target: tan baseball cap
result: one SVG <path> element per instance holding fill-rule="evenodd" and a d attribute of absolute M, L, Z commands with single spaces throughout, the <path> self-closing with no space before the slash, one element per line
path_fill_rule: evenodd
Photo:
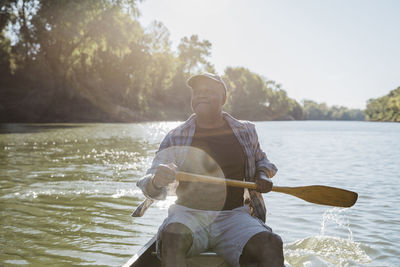
<path fill-rule="evenodd" d="M 202 79 L 209 79 L 214 81 L 222 85 L 226 95 L 227 89 L 226 85 L 225 83 L 220 76 L 219 76 L 215 74 L 207 73 L 206 72 L 201 74 L 192 76 L 187 80 L 187 85 L 192 88 L 195 82 Z"/>

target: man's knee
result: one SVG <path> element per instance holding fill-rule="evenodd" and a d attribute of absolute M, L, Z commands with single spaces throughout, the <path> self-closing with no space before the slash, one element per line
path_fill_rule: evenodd
<path fill-rule="evenodd" d="M 263 262 L 265 261 L 270 262 L 272 258 L 276 260 L 273 260 L 279 263 L 277 264 L 271 264 L 271 266 L 283 266 L 283 244 L 282 240 L 280 236 L 274 233 L 270 232 L 260 232 L 252 237 L 247 243 L 243 251 L 241 259 L 243 263 L 257 259 L 258 262 Z"/>
<path fill-rule="evenodd" d="M 266 232 L 261 232 L 255 235 L 249 240 L 248 245 L 250 246 L 254 249 L 264 250 L 264 247 L 267 246 L 271 248 L 282 248 L 283 244 L 282 240 L 280 236 L 274 233 L 265 231 Z"/>
<path fill-rule="evenodd" d="M 274 233 L 269 233 L 268 235 L 269 241 L 272 246 L 276 248 L 281 248 L 283 247 L 283 243 L 282 238 L 278 235 Z"/>
<path fill-rule="evenodd" d="M 173 223 L 168 225 L 163 229 L 161 237 L 162 243 L 162 250 L 165 251 L 169 249 L 174 250 L 178 252 L 186 253 L 192 244 L 193 240 L 192 234 L 189 228 L 182 224 L 178 223 Z"/>
<path fill-rule="evenodd" d="M 261 251 L 259 251 L 261 259 L 259 259 L 263 262 L 267 262 L 265 261 L 272 262 L 269 264 L 272 266 L 283 266 L 284 259 L 283 250 L 283 244 L 282 240 L 280 236 L 274 233 L 270 232 L 265 232 L 261 234 L 259 241 L 259 245 L 261 249 Z M 275 259 L 273 260 L 271 261 L 271 259 Z"/>
<path fill-rule="evenodd" d="M 267 246 L 278 251 L 284 250 L 283 249 L 283 242 L 280 236 L 274 233 L 270 232 L 262 232 L 257 240 L 260 248 L 264 248 Z"/>

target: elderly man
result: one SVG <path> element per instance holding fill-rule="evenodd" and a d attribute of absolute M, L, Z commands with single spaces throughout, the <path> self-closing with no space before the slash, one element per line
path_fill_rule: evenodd
<path fill-rule="evenodd" d="M 249 261 L 256 261 L 259 266 L 283 266 L 284 258 L 281 238 L 265 225 L 266 210 L 261 194 L 272 190 L 272 182 L 269 177 L 273 177 L 277 171 L 275 165 L 270 162 L 260 147 L 254 124 L 246 121 L 239 121 L 222 110 L 227 94 L 226 85 L 219 76 L 208 73 L 192 76 L 187 83 L 192 89 L 192 107 L 194 114 L 186 122 L 169 132 L 162 142 L 151 167 L 143 178 L 138 181 L 138 185 L 146 196 L 153 199 L 165 199 L 168 186 L 176 181 L 177 170 L 193 171 L 193 165 L 199 166 L 199 153 L 189 152 L 197 149 L 206 154 L 211 160 L 200 160 L 205 167 L 203 171 L 219 169 L 220 176 L 232 179 L 251 181 L 257 183 L 257 190 L 250 190 L 226 186 L 206 185 L 199 183 L 181 182 L 176 186 L 177 201 L 169 209 L 168 216 L 159 229 L 157 241 L 157 250 L 161 257 L 163 266 L 186 266 L 186 258 L 211 249 L 221 256 L 233 267 Z M 174 148 L 174 152 L 165 157 L 162 152 Z"/>

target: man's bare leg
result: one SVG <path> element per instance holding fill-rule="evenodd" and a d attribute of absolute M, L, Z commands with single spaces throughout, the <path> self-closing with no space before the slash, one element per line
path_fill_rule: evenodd
<path fill-rule="evenodd" d="M 283 245 L 281 238 L 277 235 L 271 232 L 260 232 L 252 237 L 246 244 L 243 250 L 242 254 L 240 258 L 240 264 L 257 261 L 259 267 L 280 267 L 284 266 Z"/>
<path fill-rule="evenodd" d="M 186 267 L 186 254 L 192 244 L 193 240 L 192 233 L 187 227 L 182 224 L 178 223 L 173 223 L 166 226 L 163 231 L 161 236 L 162 244 L 162 267 Z"/>

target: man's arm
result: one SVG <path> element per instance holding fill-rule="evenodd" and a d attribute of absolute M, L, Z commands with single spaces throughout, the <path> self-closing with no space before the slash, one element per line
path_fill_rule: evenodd
<path fill-rule="evenodd" d="M 271 178 L 276 174 L 278 170 L 276 166 L 268 160 L 268 159 L 265 153 L 261 148 L 259 142 L 257 133 L 254 124 L 251 124 L 251 136 L 252 142 L 254 146 L 255 159 L 256 169 L 256 174 L 258 171 L 262 171 L 270 178 Z"/>
<path fill-rule="evenodd" d="M 258 152 L 257 150 L 256 159 L 256 169 L 257 169 L 255 177 L 255 181 L 257 185 L 257 191 L 263 193 L 267 193 L 271 191 L 273 186 L 273 183 L 271 179 L 276 173 L 277 169 L 275 165 L 269 161 L 266 155 L 261 149 L 259 145 L 260 144 L 257 144 Z"/>
<path fill-rule="evenodd" d="M 255 145 L 255 154 L 256 168 L 255 181 L 257 185 L 257 191 L 262 193 L 266 193 L 272 191 L 273 183 L 271 179 L 277 172 L 277 167 L 272 163 L 268 159 L 265 153 L 261 148 L 258 140 L 258 136 L 254 126 L 253 130 Z"/>
<path fill-rule="evenodd" d="M 174 161 L 173 154 L 171 149 L 169 149 L 170 145 L 170 134 L 168 134 L 161 143 L 159 148 L 153 160 L 151 168 L 147 170 L 146 175 L 137 181 L 137 186 L 141 189 L 143 193 L 147 198 L 159 200 L 164 200 L 167 195 L 167 190 L 166 185 L 167 185 L 175 180 L 175 172 L 176 166 L 172 162 Z"/>
<path fill-rule="evenodd" d="M 276 174 L 278 170 L 276 166 L 268 160 L 267 156 L 266 156 L 265 152 L 263 152 L 257 140 L 256 150 L 255 155 L 256 165 L 257 173 L 258 171 L 262 171 L 268 176 L 266 177 L 272 178 Z"/>
<path fill-rule="evenodd" d="M 167 194 L 167 189 L 164 187 L 159 188 L 154 185 L 152 181 L 154 174 L 147 174 L 138 180 L 136 184 L 142 191 L 144 195 L 148 198 L 158 200 L 163 200 L 166 198 Z"/>

